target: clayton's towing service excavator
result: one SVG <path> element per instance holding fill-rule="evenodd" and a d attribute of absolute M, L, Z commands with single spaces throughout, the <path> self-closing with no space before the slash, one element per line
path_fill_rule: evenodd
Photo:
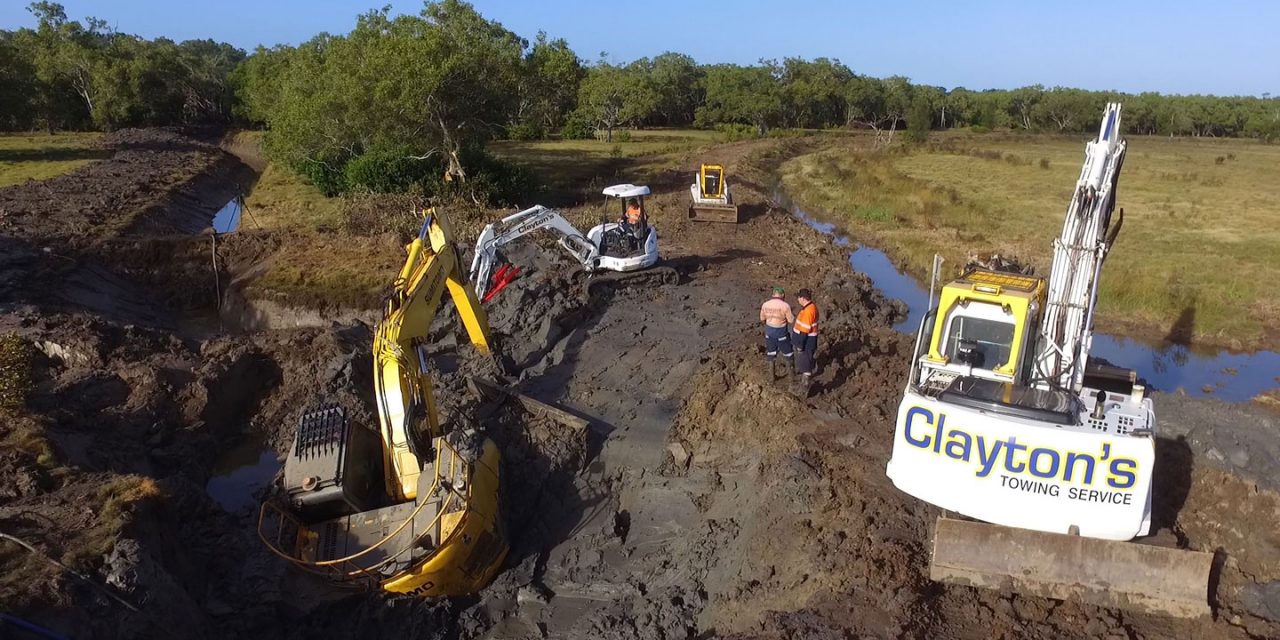
<path fill-rule="evenodd" d="M 461 269 L 456 245 L 447 221 L 438 213 L 426 211 L 418 237 L 407 246 L 408 257 L 393 285 L 374 335 L 374 392 L 380 422 L 377 429 L 350 423 L 342 407 L 323 407 L 302 415 L 284 467 L 283 500 L 265 502 L 259 513 L 258 534 L 271 551 L 303 569 L 344 584 L 426 596 L 447 596 L 473 593 L 487 584 L 499 569 L 508 551 L 499 502 L 500 453 L 495 443 L 470 430 L 444 431 L 438 419 L 426 352 L 428 332 L 447 288 L 473 345 L 482 353 L 489 352 L 489 330 L 485 314 Z"/>
<path fill-rule="evenodd" d="M 537 205 L 486 225 L 477 240 L 469 276 L 483 302 L 487 302 L 517 277 L 521 269 L 506 262 L 501 253 L 502 247 L 535 231 L 546 229 L 560 234 L 558 242 L 589 274 L 603 271 L 630 272 L 651 268 L 659 259 L 657 231 L 649 222 L 643 199 L 651 193 L 648 186 L 621 184 L 605 188 L 602 193 L 609 199 L 617 199 L 623 204 L 619 223 L 605 221 L 582 234 L 556 210 Z"/>
<path fill-rule="evenodd" d="M 973 268 L 943 287 L 920 325 L 909 380 L 898 412 L 893 450 L 886 473 L 902 492 L 975 520 L 941 517 L 936 520 L 930 572 L 935 580 L 1187 617 L 1209 614 L 1208 595 L 1212 554 L 1122 541 L 1148 535 L 1151 526 L 1156 427 L 1152 401 L 1134 373 L 1089 359 L 1101 267 L 1120 230 L 1124 210 L 1112 219 L 1127 142 L 1120 137 L 1121 105 L 1108 103 L 1097 139 L 1087 144 L 1085 161 L 1060 235 L 1055 241 L 1049 279 Z"/>

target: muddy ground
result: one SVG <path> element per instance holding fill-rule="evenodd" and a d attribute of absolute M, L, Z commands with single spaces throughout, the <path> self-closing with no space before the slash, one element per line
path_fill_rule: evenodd
<path fill-rule="evenodd" d="M 6 410 L 0 435 L 0 531 L 20 537 L 126 599 L 136 612 L 14 546 L 0 546 L 2 610 L 78 638 L 425 637 L 433 638 L 1164 637 L 1280 638 L 1280 485 L 1277 415 L 1245 406 L 1159 395 L 1158 543 L 1220 552 L 1213 618 L 1187 621 L 933 583 L 927 579 L 929 529 L 938 511 L 898 492 L 883 474 L 912 339 L 891 329 L 905 311 L 848 268 L 844 250 L 768 203 L 766 188 L 777 160 L 804 147 L 797 140 L 735 143 L 681 159 L 651 182 L 664 262 L 680 276 L 675 283 L 592 284 L 554 253 L 528 247 L 513 256 L 529 270 L 489 307 L 504 370 L 482 369 L 531 396 L 559 404 L 589 421 L 585 433 L 469 393 L 464 377 L 481 365 L 445 317 L 437 319 L 435 359 L 446 420 L 485 428 L 504 448 L 511 556 L 495 583 L 474 597 L 435 602 L 340 592 L 300 577 L 265 552 L 254 535 L 254 508 L 227 512 L 205 490 L 221 456 L 248 443 L 284 452 L 300 412 L 321 401 L 342 403 L 360 423 L 372 424 L 369 309 L 334 318 L 317 309 L 276 310 L 317 326 L 259 331 L 218 315 L 202 224 L 254 174 L 220 148 L 166 131 L 119 133 L 115 156 L 54 180 L 0 189 L 0 333 L 17 333 L 32 352 L 34 387 L 22 409 Z M 825 316 L 818 376 L 808 397 L 768 377 L 757 342 L 756 309 L 773 284 L 814 287 Z M 746 220 L 737 226 L 695 224 L 684 219 L 687 177 L 703 158 L 728 165 Z M 243 280 L 279 241 L 244 229 L 228 246 L 227 262 Z"/>

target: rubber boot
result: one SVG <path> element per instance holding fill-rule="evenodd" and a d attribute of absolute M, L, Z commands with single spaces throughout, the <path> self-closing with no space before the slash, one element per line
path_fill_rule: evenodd
<path fill-rule="evenodd" d="M 797 376 L 797 379 L 795 383 L 796 394 L 801 398 L 806 400 L 809 396 L 812 380 L 812 376 L 808 374 L 802 374 Z"/>
<path fill-rule="evenodd" d="M 768 367 L 769 377 L 770 381 L 776 381 L 778 377 L 777 374 L 777 363 L 776 358 L 768 358 Z"/>

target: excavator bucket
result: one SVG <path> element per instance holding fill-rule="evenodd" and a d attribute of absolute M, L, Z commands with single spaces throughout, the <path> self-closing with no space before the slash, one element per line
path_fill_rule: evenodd
<path fill-rule="evenodd" d="M 1103 606 L 1188 618 L 1209 615 L 1209 579 L 1214 554 L 1013 528 L 979 522 L 937 518 L 929 577 L 936 581 L 1088 603 Z"/>

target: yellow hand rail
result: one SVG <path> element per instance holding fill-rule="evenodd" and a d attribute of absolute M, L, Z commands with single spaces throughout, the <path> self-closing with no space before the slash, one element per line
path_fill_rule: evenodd
<path fill-rule="evenodd" d="M 346 564 L 355 566 L 355 570 L 347 570 L 343 576 L 348 579 L 360 577 L 360 573 L 372 578 L 371 573 L 393 561 L 415 546 L 422 536 L 418 536 L 393 554 L 373 565 L 366 567 L 358 565 L 355 561 L 380 548 L 390 540 L 396 537 L 412 522 L 429 502 L 424 495 L 412 513 L 405 518 L 395 530 L 384 536 L 375 543 L 356 553 L 340 558 L 318 561 L 307 560 L 279 548 L 280 539 L 273 541 L 268 538 L 264 525 L 269 511 L 276 511 L 280 516 L 277 533 L 283 532 L 285 517 L 300 530 L 309 530 L 300 520 L 272 502 L 265 502 L 260 509 L 257 533 L 260 539 L 274 554 L 311 573 L 333 577 L 332 572 L 322 571 Z M 471 482 L 467 481 L 467 494 L 460 493 L 450 482 L 448 494 L 440 504 L 440 509 L 423 533 L 436 529 L 441 519 L 455 503 L 455 499 L 462 501 L 464 508 L 470 501 Z M 435 469 L 440 470 L 444 465 L 443 455 L 446 449 L 450 453 L 447 478 L 456 478 L 460 467 L 465 464 L 455 449 L 440 439 L 437 451 Z M 441 474 L 437 471 L 432 487 L 427 496 L 435 495 L 440 485 Z M 440 541 L 436 548 L 444 548 L 446 539 Z M 462 468 L 465 473 L 470 469 Z"/>

